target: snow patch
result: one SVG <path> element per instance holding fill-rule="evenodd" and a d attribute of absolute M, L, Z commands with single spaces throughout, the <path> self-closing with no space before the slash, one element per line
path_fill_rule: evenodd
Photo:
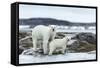
<path fill-rule="evenodd" d="M 19 64 L 24 64 L 27 63 L 25 64 L 30 63 L 40 63 L 44 62 L 42 63 L 47 62 L 54 62 L 67 61 L 71 61 L 84 60 L 92 60 L 96 59 L 96 54 L 92 53 L 88 54 L 89 53 L 67 53 L 63 55 L 62 54 L 58 55 L 54 55 L 50 56 L 47 55 L 43 56 L 39 56 L 25 55 L 19 55 Z"/>

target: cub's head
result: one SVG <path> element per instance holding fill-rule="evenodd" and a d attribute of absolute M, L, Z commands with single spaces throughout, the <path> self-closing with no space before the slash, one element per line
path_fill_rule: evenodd
<path fill-rule="evenodd" d="M 65 36 L 65 38 L 67 42 L 71 40 L 72 39 L 67 36 Z"/>

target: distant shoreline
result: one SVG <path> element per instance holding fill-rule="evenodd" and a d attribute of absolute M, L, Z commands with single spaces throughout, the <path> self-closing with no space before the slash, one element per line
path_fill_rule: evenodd
<path fill-rule="evenodd" d="M 52 18 L 31 18 L 27 19 L 19 19 L 19 25 L 40 25 L 41 24 L 46 25 L 50 24 L 55 25 L 62 25 L 75 26 L 95 26 L 96 24 L 95 23 L 97 22 L 73 22 L 65 20 L 63 20 Z"/>

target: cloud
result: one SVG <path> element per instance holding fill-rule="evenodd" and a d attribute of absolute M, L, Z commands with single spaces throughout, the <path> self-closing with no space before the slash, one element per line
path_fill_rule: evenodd
<path fill-rule="evenodd" d="M 95 22 L 96 21 L 96 17 L 95 19 L 96 15 L 96 10 L 94 9 L 86 8 L 82 8 L 68 7 L 63 7 L 51 6 L 47 6 L 33 5 L 21 5 L 20 3 L 19 10 L 19 18 L 34 18 L 38 17 L 47 18 L 54 18 L 58 19 L 71 21 L 74 22 Z"/>

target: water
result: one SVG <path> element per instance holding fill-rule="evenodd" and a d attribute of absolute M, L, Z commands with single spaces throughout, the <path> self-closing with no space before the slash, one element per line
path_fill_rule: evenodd
<path fill-rule="evenodd" d="M 80 27 L 78 28 L 77 26 L 77 29 L 70 29 L 66 28 L 62 29 L 57 28 L 56 31 L 57 32 L 64 32 L 73 33 L 77 33 L 86 32 L 87 34 L 87 32 L 96 34 L 96 30 L 94 28 L 96 27 L 89 27 L 89 29 L 80 29 Z M 31 26 L 26 25 L 28 26 L 19 26 L 19 31 L 22 32 L 28 32 L 32 31 L 33 28 L 28 28 Z"/>

